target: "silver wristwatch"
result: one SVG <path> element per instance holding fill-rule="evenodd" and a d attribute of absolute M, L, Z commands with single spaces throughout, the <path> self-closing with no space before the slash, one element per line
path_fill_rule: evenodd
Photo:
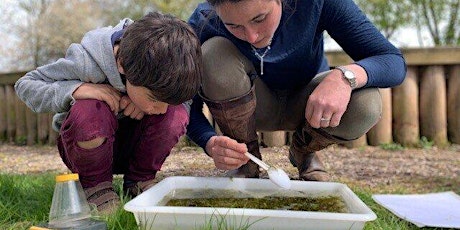
<path fill-rule="evenodd" d="M 356 88 L 357 88 L 357 84 L 355 74 L 350 70 L 346 68 L 341 66 L 334 67 L 342 72 L 342 77 L 347 80 L 350 84 L 352 90 Z"/>

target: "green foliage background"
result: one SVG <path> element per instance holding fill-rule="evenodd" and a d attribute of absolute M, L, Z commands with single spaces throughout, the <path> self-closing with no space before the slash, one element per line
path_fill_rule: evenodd
<path fill-rule="evenodd" d="M 18 0 L 9 2 L 8 7 L 0 6 L 0 20 L 8 23 L 0 24 L 0 34 L 12 34 L 15 39 L 8 41 L 9 46 L 0 47 L 1 56 L 10 61 L 11 71 L 18 71 L 29 70 L 48 63 L 64 56 L 67 48 L 72 43 L 78 43 L 85 32 L 99 27 L 117 24 L 121 19 L 126 18 L 138 19 L 150 11 L 158 11 L 175 15 L 186 21 L 198 3 L 205 0 L 51 0 Z M 397 38 L 396 32 L 408 28 L 416 28 L 419 42 L 422 47 L 424 42 L 440 46 L 458 46 L 460 42 L 460 0 L 355 0 L 356 2 L 386 38 L 404 41 L 405 37 Z M 425 42 L 421 35 L 422 31 L 427 34 L 431 41 Z"/>

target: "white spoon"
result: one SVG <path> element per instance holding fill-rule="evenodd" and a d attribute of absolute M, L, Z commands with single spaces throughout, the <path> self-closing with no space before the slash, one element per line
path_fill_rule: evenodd
<path fill-rule="evenodd" d="M 265 163 L 250 153 L 246 151 L 245 155 L 257 164 L 262 168 L 267 171 L 270 180 L 277 185 L 283 188 L 288 189 L 292 186 L 291 185 L 290 179 L 286 172 L 281 169 L 276 168 Z"/>

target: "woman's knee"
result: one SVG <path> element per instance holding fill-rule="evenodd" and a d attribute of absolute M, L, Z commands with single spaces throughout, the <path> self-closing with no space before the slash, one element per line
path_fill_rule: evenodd
<path fill-rule="evenodd" d="M 362 119 L 361 123 L 368 127 L 367 131 L 374 126 L 380 119 L 382 114 L 382 99 L 378 88 L 367 88 L 369 89 L 364 89 L 355 93 L 357 94 L 353 96 L 352 99 L 353 100 L 351 106 L 353 111 L 357 111 L 357 112 Z"/>
<path fill-rule="evenodd" d="M 329 133 L 347 140 L 352 140 L 356 139 L 360 137 L 366 133 L 380 120 L 382 112 L 382 100 L 378 88 L 367 88 L 358 90 L 352 94 L 352 97 L 346 111 L 342 117 L 341 121 L 339 126 L 335 128 L 325 128 Z"/>
<path fill-rule="evenodd" d="M 251 87 L 251 81 L 248 75 L 248 73 L 254 72 L 253 64 L 244 56 L 230 40 L 222 37 L 213 37 L 205 42 L 202 46 L 203 60 L 204 70 L 202 86 L 204 96 L 212 100 L 225 100 L 233 98 L 243 94 L 249 91 Z"/>

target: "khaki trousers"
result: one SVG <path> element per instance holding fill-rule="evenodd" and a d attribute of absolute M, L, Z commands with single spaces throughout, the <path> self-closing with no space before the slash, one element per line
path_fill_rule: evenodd
<path fill-rule="evenodd" d="M 253 84 L 255 85 L 256 99 L 256 127 L 257 131 L 275 131 L 279 130 L 294 131 L 297 127 L 306 125 L 305 110 L 308 97 L 329 72 L 328 71 L 317 74 L 314 79 L 305 85 L 293 90 L 277 90 L 268 88 L 266 84 L 257 76 L 253 65 L 228 39 L 221 37 L 214 37 L 205 42 L 202 46 L 204 67 L 203 88 L 203 96 L 212 101 L 224 101 L 240 97 L 248 92 Z M 353 140 L 359 138 L 377 123 L 381 116 L 382 110 L 382 103 L 380 94 L 377 88 L 365 88 L 354 90 L 346 111 L 342 117 L 340 125 L 334 128 L 322 128 L 329 134 L 345 140 Z"/>

